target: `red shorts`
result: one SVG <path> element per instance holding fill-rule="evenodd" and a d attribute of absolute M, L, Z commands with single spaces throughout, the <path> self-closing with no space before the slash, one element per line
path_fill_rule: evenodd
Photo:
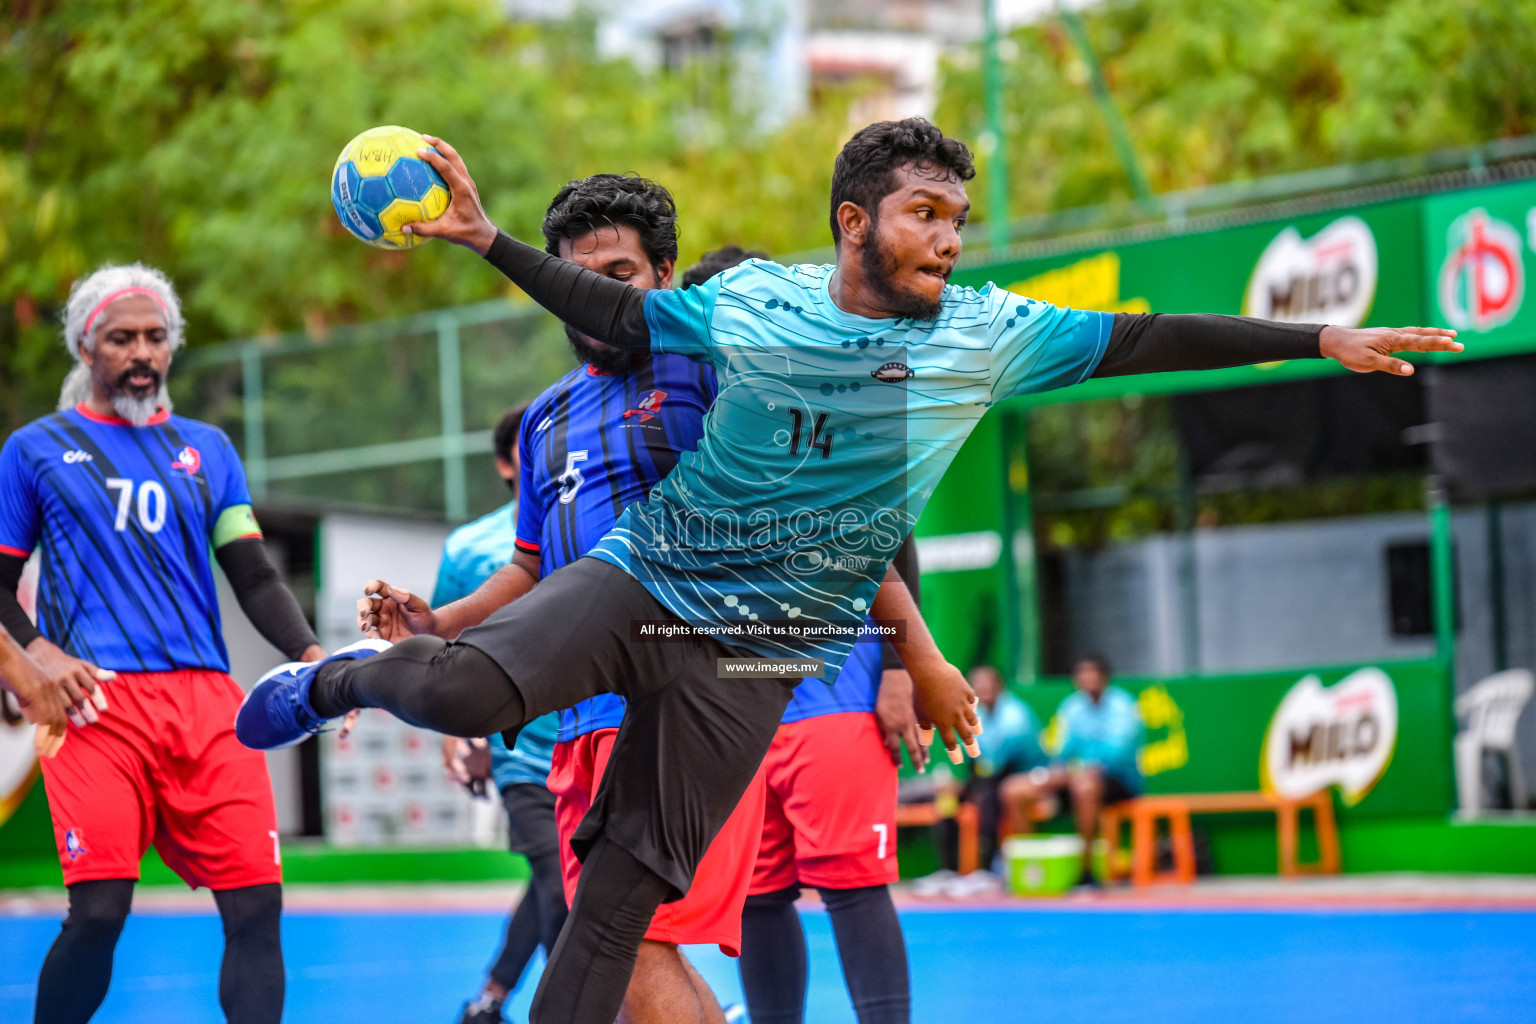
<path fill-rule="evenodd" d="M 56 757 L 42 759 L 43 776 L 65 884 L 102 879 L 138 879 L 140 861 L 152 842 L 169 867 L 191 886 L 222 890 L 282 881 L 275 810 L 265 756 L 238 743 L 232 725 L 244 693 L 227 674 L 202 669 L 158 673 L 120 673 L 103 687 L 110 706 L 95 725 L 68 728 L 67 740 Z"/>
<path fill-rule="evenodd" d="M 738 956 L 741 942 L 741 917 L 752 876 L 753 858 L 758 842 L 765 798 L 764 775 L 761 766 L 743 796 L 699 863 L 690 889 L 681 900 L 660 905 L 644 938 L 654 941 L 681 945 L 714 943 L 728 956 Z M 555 746 L 547 785 L 555 795 L 564 888 L 568 904 L 573 901 L 581 866 L 569 844 L 602 780 L 618 729 L 601 729 Z"/>
<path fill-rule="evenodd" d="M 853 888 L 892 883 L 898 880 L 895 817 L 898 779 L 873 712 L 850 712 L 813 717 L 780 726 L 763 764 L 768 790 L 759 850 L 750 892 L 754 895 L 775 892 L 797 884 L 814 887 Z"/>

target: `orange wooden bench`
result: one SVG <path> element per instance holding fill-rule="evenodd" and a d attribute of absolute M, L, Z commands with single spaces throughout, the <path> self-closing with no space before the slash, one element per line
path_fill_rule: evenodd
<path fill-rule="evenodd" d="M 1193 883 L 1196 872 L 1190 815 L 1199 814 L 1271 811 L 1276 815 L 1279 873 L 1286 877 L 1317 873 L 1336 874 L 1341 870 L 1341 856 L 1331 794 L 1326 789 L 1303 799 L 1288 799 L 1260 792 L 1247 792 L 1146 795 L 1108 807 L 1101 813 L 1101 833 L 1110 844 L 1109 871 L 1112 878 L 1130 877 L 1135 886 Z M 1314 863 L 1300 863 L 1297 852 L 1300 810 L 1312 810 L 1320 857 Z M 1173 867 L 1168 871 L 1156 870 L 1155 845 L 1159 819 L 1167 820 L 1172 843 Z M 1130 866 L 1126 871 L 1121 843 L 1121 825 L 1130 823 Z"/>
<path fill-rule="evenodd" d="M 974 804 L 961 802 L 954 815 L 959 830 L 958 853 L 959 870 L 961 874 L 969 874 L 979 867 L 979 810 Z M 898 804 L 896 810 L 896 827 L 923 826 L 933 826 L 943 819 L 935 803 L 913 803 L 909 804 Z"/>

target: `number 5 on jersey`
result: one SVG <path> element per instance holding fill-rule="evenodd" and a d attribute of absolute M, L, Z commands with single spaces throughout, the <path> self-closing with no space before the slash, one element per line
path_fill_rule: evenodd
<path fill-rule="evenodd" d="M 158 533 L 164 526 L 167 508 L 167 499 L 163 487 L 158 481 L 150 480 L 143 482 L 136 487 L 133 481 L 122 478 L 106 478 L 105 484 L 109 490 L 116 491 L 116 509 L 114 531 L 125 532 L 136 493 L 137 518 L 141 527 L 148 533 Z"/>
<path fill-rule="evenodd" d="M 584 477 L 578 467 L 579 463 L 587 460 L 589 453 L 585 450 L 567 452 L 566 467 L 563 473 L 558 477 L 559 489 L 559 501 L 563 504 L 570 504 L 574 499 L 578 490 L 584 481 Z"/>

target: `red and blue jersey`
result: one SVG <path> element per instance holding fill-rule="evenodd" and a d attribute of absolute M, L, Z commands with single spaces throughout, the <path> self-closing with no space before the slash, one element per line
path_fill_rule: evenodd
<path fill-rule="evenodd" d="M 224 511 L 251 503 L 241 463 L 227 436 L 214 426 L 161 412 L 140 428 L 116 417 L 101 417 L 82 406 L 42 418 L 12 433 L 0 451 L 0 553 L 24 557 L 41 548 L 38 624 L 43 635 L 66 651 L 108 670 L 157 673 L 191 668 L 229 671 L 210 556 L 215 527 Z"/>
<path fill-rule="evenodd" d="M 539 555 L 541 578 L 584 555 L 607 533 L 627 506 L 646 499 L 653 487 L 672 470 L 682 452 L 696 449 L 717 390 L 713 369 L 680 356 L 657 354 L 647 363 L 627 373 L 605 374 L 584 364 L 555 383 L 533 402 L 523 417 L 520 435 L 521 476 L 516 545 Z M 602 728 L 618 728 L 626 706 L 620 696 L 604 694 L 562 711 L 558 741 L 565 742 Z"/>

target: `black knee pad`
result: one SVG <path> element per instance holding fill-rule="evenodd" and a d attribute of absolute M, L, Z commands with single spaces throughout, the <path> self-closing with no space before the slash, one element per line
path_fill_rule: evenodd
<path fill-rule="evenodd" d="M 80 882 L 69 887 L 69 909 L 64 925 L 69 929 L 114 936 L 121 930 L 130 911 L 135 881 L 130 879 L 111 879 Z"/>
<path fill-rule="evenodd" d="M 258 885 L 214 892 L 226 936 L 249 933 L 263 929 L 280 927 L 282 904 L 282 886 L 276 883 Z"/>

